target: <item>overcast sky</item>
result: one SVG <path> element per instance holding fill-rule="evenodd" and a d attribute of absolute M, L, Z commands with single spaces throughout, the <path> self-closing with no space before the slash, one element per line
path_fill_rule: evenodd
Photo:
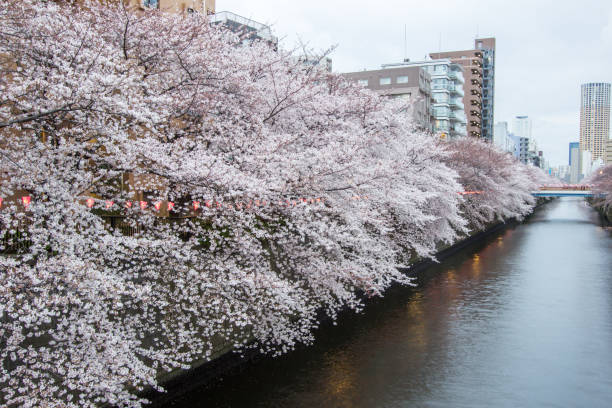
<path fill-rule="evenodd" d="M 404 57 L 404 27 L 407 26 L 407 58 L 421 61 L 429 52 L 472 49 L 476 35 L 497 38 L 495 92 L 495 121 L 507 121 L 511 127 L 513 116 L 527 115 L 533 119 L 533 134 L 551 165 L 568 164 L 568 143 L 579 139 L 579 114 L 580 84 L 587 82 L 612 82 L 612 0 L 536 0 L 532 1 L 470 0 L 404 1 L 396 0 L 361 1 L 336 0 L 217 0 L 216 11 L 230 11 L 263 23 L 270 24 L 284 48 L 294 47 L 300 39 L 311 47 L 319 50 L 337 46 L 332 55 L 334 73 L 379 68 L 381 64 L 401 61 Z"/>

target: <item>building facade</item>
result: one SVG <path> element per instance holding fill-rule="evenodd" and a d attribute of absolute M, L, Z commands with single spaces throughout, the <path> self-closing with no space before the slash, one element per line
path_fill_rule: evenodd
<path fill-rule="evenodd" d="M 610 83 L 588 83 L 581 86 L 580 138 L 580 149 L 582 152 L 591 151 L 591 160 L 604 159 L 606 147 L 610 133 Z"/>
<path fill-rule="evenodd" d="M 528 152 L 528 148 L 529 140 L 528 138 L 520 137 L 510 133 L 509 136 L 514 142 L 515 150 L 514 155 L 521 163 L 525 164 L 529 163 L 530 156 Z"/>
<path fill-rule="evenodd" d="M 361 71 L 341 74 L 346 78 L 385 96 L 404 99 L 411 102 L 412 108 L 411 117 L 420 129 L 432 131 L 432 100 L 431 77 L 423 67 L 414 66 L 385 69 Z"/>
<path fill-rule="evenodd" d="M 227 11 L 222 11 L 210 16 L 210 20 L 212 24 L 221 24 L 240 36 L 244 42 L 248 42 L 256 40 L 263 40 L 275 47 L 278 45 L 278 38 L 273 34 L 270 26 Z M 331 64 L 331 59 L 329 63 Z"/>
<path fill-rule="evenodd" d="M 482 101 L 482 137 L 487 140 L 492 140 L 493 136 L 494 114 L 495 73 L 495 64 L 496 42 L 495 38 L 481 38 L 475 40 L 475 49 L 482 51 L 483 64 Z"/>
<path fill-rule="evenodd" d="M 521 153 L 520 158 L 521 162 L 532 164 L 538 167 L 540 167 L 541 160 L 536 141 L 532 133 L 532 120 L 527 116 L 523 115 L 521 116 L 516 116 L 513 121 L 513 133 L 520 138 L 520 145 Z"/>
<path fill-rule="evenodd" d="M 605 164 L 607 165 L 611 165 L 612 163 L 612 139 L 608 139 L 607 143 L 606 144 L 606 149 Z"/>
<path fill-rule="evenodd" d="M 463 87 L 464 82 L 463 69 L 461 65 L 454 63 L 449 59 L 440 59 L 415 62 L 411 62 L 407 60 L 401 63 L 387 64 L 382 65 L 383 69 L 404 68 L 416 67 L 424 69 L 431 76 L 431 87 L 433 122 L 433 131 L 440 134 L 441 138 L 454 138 L 466 136 L 466 120 L 463 101 L 464 92 Z"/>
<path fill-rule="evenodd" d="M 462 66 L 465 79 L 463 103 L 465 107 L 465 114 L 467 121 L 466 132 L 468 136 L 481 137 L 492 142 L 494 137 L 494 94 L 495 64 L 495 38 L 481 38 L 475 40 L 474 49 L 468 50 L 430 53 L 431 59 L 439 59 L 446 58 Z"/>
<path fill-rule="evenodd" d="M 215 0 L 128 0 L 131 5 L 147 8 L 154 8 L 169 12 L 176 13 L 185 12 L 189 13 L 196 12 L 210 14 L 215 13 Z"/>
<path fill-rule="evenodd" d="M 517 140 L 514 135 L 509 132 L 508 127 L 508 123 L 504 121 L 496 123 L 494 128 L 494 132 L 493 143 L 499 148 L 506 152 L 511 153 L 516 156 L 516 146 Z"/>
<path fill-rule="evenodd" d="M 458 51 L 431 53 L 430 56 L 433 59 L 440 59 L 444 58 L 449 59 L 454 63 L 461 65 L 463 69 L 463 73 L 465 82 L 463 86 L 464 93 L 463 100 L 464 108 L 466 119 L 466 134 L 469 136 L 478 137 L 482 137 L 482 96 L 483 74 L 483 55 L 481 50 L 466 50 L 464 51 Z"/>
<path fill-rule="evenodd" d="M 570 171 L 569 182 L 574 185 L 580 181 L 581 167 L 580 159 L 581 159 L 579 142 L 570 142 L 569 145 L 569 163 Z"/>

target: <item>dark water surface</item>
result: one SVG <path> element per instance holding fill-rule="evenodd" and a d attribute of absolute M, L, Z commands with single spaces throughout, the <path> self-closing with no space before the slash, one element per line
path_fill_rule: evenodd
<path fill-rule="evenodd" d="M 612 235 L 599 226 L 598 217 L 581 199 L 565 198 L 546 205 L 525 224 L 505 231 L 423 272 L 416 289 L 399 288 L 392 290 L 384 299 L 373 302 L 362 314 L 344 316 L 337 327 L 324 328 L 318 333 L 316 345 L 276 359 L 265 359 L 211 387 L 192 391 L 168 405 L 174 407 L 566 407 L 612 407 Z"/>

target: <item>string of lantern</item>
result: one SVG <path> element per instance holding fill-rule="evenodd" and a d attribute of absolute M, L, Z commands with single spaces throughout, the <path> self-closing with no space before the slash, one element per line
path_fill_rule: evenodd
<path fill-rule="evenodd" d="M 302 198 L 275 202 L 257 199 L 246 202 L 223 202 L 212 200 L 196 200 L 192 201 L 190 206 L 193 211 L 197 211 L 205 208 L 212 209 L 234 209 L 238 210 L 249 209 L 256 207 L 269 207 L 273 206 L 289 208 L 297 206 L 301 204 L 309 204 L 311 205 L 323 203 L 326 199 L 319 197 L 315 198 Z M 175 210 L 176 205 L 174 202 L 165 200 L 152 202 L 141 200 L 126 200 L 122 205 L 127 209 L 138 208 L 143 211 L 150 207 L 159 212 L 163 209 L 169 212 Z M 96 199 L 91 197 L 85 200 L 85 205 L 89 208 L 93 208 L 98 203 L 107 210 L 114 210 L 119 204 L 112 200 Z M 27 211 L 32 202 L 32 197 L 28 195 L 20 197 L 20 202 Z M 456 193 L 460 195 L 478 195 L 483 194 L 483 191 L 465 191 Z M 369 196 L 353 196 L 349 200 L 369 200 Z M 0 208 L 2 208 L 4 198 L 0 197 Z"/>

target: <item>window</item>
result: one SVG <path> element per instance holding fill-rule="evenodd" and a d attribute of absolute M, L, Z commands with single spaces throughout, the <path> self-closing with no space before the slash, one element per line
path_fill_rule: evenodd
<path fill-rule="evenodd" d="M 436 65 L 434 69 L 434 72 L 439 73 L 446 73 L 448 71 L 448 67 L 445 65 Z"/>
<path fill-rule="evenodd" d="M 143 0 L 142 3 L 144 7 L 153 8 L 158 8 L 159 6 L 159 0 Z"/>
<path fill-rule="evenodd" d="M 389 77 L 383 77 L 385 78 L 380 78 L 379 83 L 381 85 L 390 85 L 391 83 L 391 78 Z"/>
<path fill-rule="evenodd" d="M 369 84 L 369 83 L 368 79 L 360 79 L 359 81 L 358 79 L 358 84 L 362 86 L 368 86 Z"/>
<path fill-rule="evenodd" d="M 398 76 L 396 82 L 399 84 L 407 84 L 409 79 L 408 76 Z"/>
<path fill-rule="evenodd" d="M 436 103 L 448 103 L 449 99 L 449 95 L 445 93 L 436 93 L 433 95 Z"/>

